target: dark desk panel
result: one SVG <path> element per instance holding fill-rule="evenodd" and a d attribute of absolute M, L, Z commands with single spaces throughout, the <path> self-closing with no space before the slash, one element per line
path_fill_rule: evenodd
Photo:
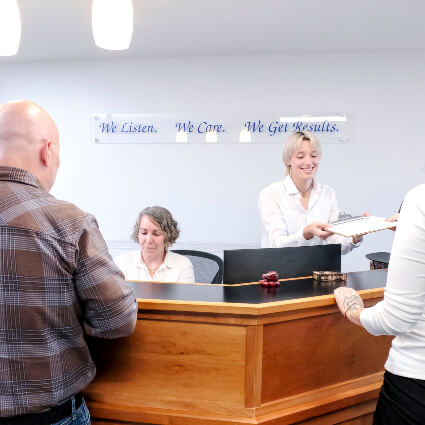
<path fill-rule="evenodd" d="M 337 244 L 331 244 L 329 245 L 322 245 L 294 247 L 227 250 L 224 251 L 224 275 L 223 282 L 226 284 L 234 284 L 257 281 L 264 272 L 270 270 L 276 271 L 281 278 L 292 278 L 300 276 L 309 276 L 315 270 L 341 271 L 341 245 Z"/>
<path fill-rule="evenodd" d="M 136 298 L 147 299 L 206 302 L 259 304 L 296 299 L 313 297 L 332 294 L 336 287 L 342 286 L 345 282 L 318 282 L 312 279 L 289 280 L 282 282 L 279 288 L 265 288 L 258 284 L 239 285 L 231 285 L 227 286 L 215 285 L 177 284 L 145 282 L 129 282 L 135 291 Z M 386 287 L 387 270 L 374 270 L 361 272 L 348 273 L 346 286 L 359 290 L 379 288 Z"/>

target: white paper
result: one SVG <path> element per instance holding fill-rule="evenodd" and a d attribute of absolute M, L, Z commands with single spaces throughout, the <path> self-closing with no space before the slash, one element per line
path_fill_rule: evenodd
<path fill-rule="evenodd" d="M 342 236 L 349 237 L 363 235 L 369 233 L 383 230 L 396 227 L 398 222 L 389 222 L 383 217 L 379 217 L 371 216 L 369 217 L 364 217 L 350 221 L 333 224 L 330 228 L 326 229 L 331 232 Z"/>

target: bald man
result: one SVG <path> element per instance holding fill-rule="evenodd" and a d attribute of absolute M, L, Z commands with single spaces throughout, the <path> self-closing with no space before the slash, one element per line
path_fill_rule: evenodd
<path fill-rule="evenodd" d="M 90 417 L 81 392 L 95 377 L 95 368 L 85 340 L 85 335 L 103 338 L 116 338 L 131 335 L 136 322 L 137 306 L 134 295 L 124 282 L 123 276 L 112 260 L 94 217 L 84 212 L 74 205 L 58 200 L 48 193 L 54 183 L 60 162 L 59 137 L 57 127 L 49 115 L 40 106 L 28 101 L 15 101 L 0 106 L 0 418 L 0 424 L 17 425 L 90 424 Z"/>

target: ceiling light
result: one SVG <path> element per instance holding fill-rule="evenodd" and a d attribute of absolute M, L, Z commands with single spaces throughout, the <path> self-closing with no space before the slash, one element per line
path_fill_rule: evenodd
<path fill-rule="evenodd" d="M 206 143 L 217 143 L 218 139 L 218 136 L 216 131 L 207 131 L 206 134 L 205 139 Z"/>
<path fill-rule="evenodd" d="M 177 132 L 176 137 L 176 142 L 179 143 L 184 143 L 188 142 L 188 132 L 184 131 L 185 130 L 181 130 Z"/>
<path fill-rule="evenodd" d="M 21 33 L 21 23 L 19 7 L 16 0 L 0 0 L 0 56 L 15 56 L 19 48 Z"/>
<path fill-rule="evenodd" d="M 251 133 L 247 128 L 243 128 L 240 133 L 239 140 L 239 142 L 244 143 L 248 143 L 252 141 L 252 137 Z"/>
<path fill-rule="evenodd" d="M 92 27 L 95 44 L 99 47 L 110 50 L 123 50 L 128 49 L 131 41 L 133 30 L 133 7 L 132 0 L 93 0 L 92 7 Z"/>
<path fill-rule="evenodd" d="M 296 122 L 322 122 L 326 121 L 335 122 L 346 122 L 347 118 L 345 114 L 344 114 L 339 115 L 319 116 L 311 116 L 307 115 L 288 117 L 280 117 L 280 122 L 289 122 L 287 123 Z"/>

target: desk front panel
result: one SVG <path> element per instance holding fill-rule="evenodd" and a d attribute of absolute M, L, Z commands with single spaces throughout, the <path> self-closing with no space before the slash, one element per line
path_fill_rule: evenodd
<path fill-rule="evenodd" d="M 337 384 L 343 382 L 351 381 L 372 375 L 382 370 L 391 342 L 392 337 L 373 337 L 362 328 L 342 319 L 339 311 L 329 314 L 265 325 L 263 331 L 262 403 L 289 397 Z"/>
<path fill-rule="evenodd" d="M 342 318 L 335 305 L 332 293 L 337 284 L 319 283 L 308 278 L 280 283 L 280 288 L 269 290 L 257 284 L 223 286 L 219 285 L 148 283 L 132 283 L 139 302 L 139 319 L 135 332 L 131 337 L 115 341 L 93 341 L 91 348 L 98 370 L 98 376 L 85 392 L 96 423 L 118 424 L 127 421 L 133 424 L 148 423 L 190 425 L 246 424 L 281 425 L 299 422 L 321 415 L 345 418 L 370 414 L 376 399 L 391 338 L 372 336 Z M 386 278 L 385 271 L 350 273 L 346 284 L 362 291 L 370 306 L 380 299 Z"/>

